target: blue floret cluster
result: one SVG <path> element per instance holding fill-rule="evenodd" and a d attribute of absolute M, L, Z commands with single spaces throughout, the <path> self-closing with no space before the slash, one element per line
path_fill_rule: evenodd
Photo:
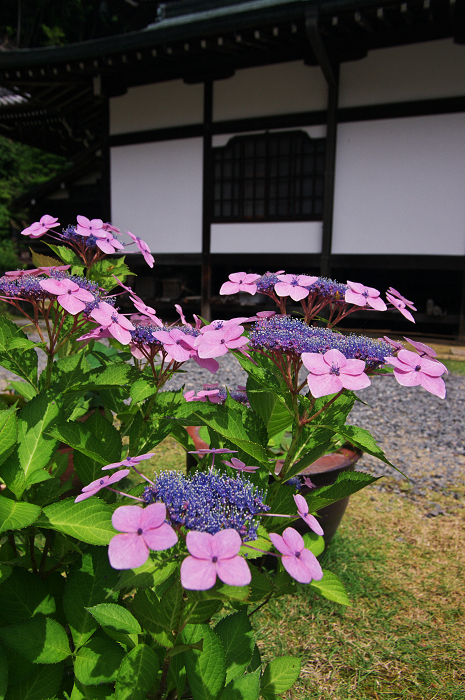
<path fill-rule="evenodd" d="M 393 355 L 393 348 L 383 340 L 376 340 L 363 336 L 350 335 L 346 336 L 329 329 L 313 327 L 289 316 L 281 316 L 276 316 L 256 322 L 250 333 L 249 342 L 249 349 L 275 351 L 299 355 L 305 352 L 314 353 L 324 353 L 332 349 L 337 349 L 348 359 L 360 359 L 366 362 L 367 369 L 375 369 L 385 364 L 385 358 Z"/>
<path fill-rule="evenodd" d="M 243 541 L 251 541 L 256 539 L 260 518 L 260 514 L 269 510 L 269 506 L 264 504 L 265 493 L 257 488 L 245 477 L 241 475 L 233 478 L 212 470 L 206 473 L 200 471 L 186 477 L 178 471 L 161 472 L 157 475 L 154 486 L 147 486 L 142 495 L 147 504 L 162 502 L 166 505 L 168 518 L 173 525 L 184 525 L 186 529 L 214 534 L 224 529 L 234 529 L 239 533 Z"/>

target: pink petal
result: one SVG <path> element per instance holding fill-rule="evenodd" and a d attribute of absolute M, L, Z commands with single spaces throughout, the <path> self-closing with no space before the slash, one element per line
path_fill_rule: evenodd
<path fill-rule="evenodd" d="M 141 528 L 141 521 L 144 511 L 143 507 L 137 506 L 121 506 L 115 510 L 112 516 L 112 524 L 115 529 L 121 532 L 130 533 L 137 533 L 138 529 Z"/>
<path fill-rule="evenodd" d="M 82 301 L 90 302 L 94 302 L 95 298 L 93 294 L 87 290 L 83 289 L 78 289 L 77 291 L 73 293 L 73 295 Z"/>
<path fill-rule="evenodd" d="M 96 242 L 97 247 L 104 252 L 108 254 L 111 254 L 115 252 L 115 249 L 113 245 L 106 239 L 98 239 Z"/>
<path fill-rule="evenodd" d="M 336 374 L 316 375 L 309 374 L 307 378 L 307 383 L 314 398 L 317 398 L 339 392 L 344 387 L 340 378 Z"/>
<path fill-rule="evenodd" d="M 210 560 L 199 559 L 189 556 L 182 562 L 180 571 L 181 583 L 184 588 L 188 590 L 207 590 L 213 587 L 216 581 L 216 565 Z M 196 533 L 199 534 L 207 534 L 205 533 Z"/>
<path fill-rule="evenodd" d="M 152 529 L 144 531 L 143 536 L 146 544 L 151 550 L 158 551 L 165 550 L 173 546 L 177 543 L 178 537 L 173 528 L 168 523 L 164 523 L 155 529 Z"/>
<path fill-rule="evenodd" d="M 371 385 L 371 381 L 368 376 L 364 373 L 355 376 L 347 374 L 341 372 L 340 379 L 342 384 L 344 388 L 351 390 L 357 390 L 361 389 L 366 388 Z"/>
<path fill-rule="evenodd" d="M 79 313 L 85 309 L 86 305 L 85 303 L 79 300 L 75 295 L 65 294 L 58 297 L 57 298 L 58 303 L 69 313 L 72 315 Z"/>
<path fill-rule="evenodd" d="M 149 557 L 149 550 L 142 536 L 135 534 L 120 534 L 113 537 L 109 544 L 108 553 L 111 566 L 116 569 L 134 569 L 143 565 Z"/>
<path fill-rule="evenodd" d="M 290 284 L 285 282 L 279 282 L 275 284 L 274 288 L 277 295 L 281 297 L 284 297 L 289 295 L 292 288 Z M 285 276 L 281 276 L 279 277 L 283 277 Z"/>
<path fill-rule="evenodd" d="M 444 381 L 441 377 L 432 377 L 422 373 L 421 378 L 421 386 L 426 390 L 442 399 L 444 399 L 446 395 L 446 389 Z"/>
<path fill-rule="evenodd" d="M 447 372 L 447 368 L 443 364 L 438 361 L 431 360 L 427 358 L 420 358 L 421 371 L 426 374 L 433 377 L 438 377 Z"/>
<path fill-rule="evenodd" d="M 345 292 L 345 302 L 359 306 L 365 306 L 368 300 L 362 295 L 350 289 Z"/>
<path fill-rule="evenodd" d="M 299 301 L 308 296 L 310 292 L 306 289 L 302 287 L 298 286 L 291 286 L 291 291 L 289 291 L 289 296 L 295 301 Z"/>
<path fill-rule="evenodd" d="M 214 534 L 211 546 L 212 555 L 218 557 L 218 559 L 229 559 L 236 556 L 240 549 L 242 542 L 239 534 L 236 530 L 230 529 L 226 529 Z"/>
<path fill-rule="evenodd" d="M 331 368 L 324 358 L 320 353 L 302 353 L 301 357 L 304 365 L 308 370 L 314 374 L 320 375 L 329 373 Z"/>
<path fill-rule="evenodd" d="M 365 287 L 362 283 L 358 283 L 349 281 L 347 281 L 347 284 L 349 288 L 359 295 L 363 294 L 366 288 Z"/>
<path fill-rule="evenodd" d="M 206 559 L 211 560 L 213 556 L 212 547 L 213 536 L 209 533 L 193 531 L 188 531 L 186 538 L 186 545 L 189 552 L 194 557 L 198 559 Z"/>
<path fill-rule="evenodd" d="M 399 384 L 403 386 L 417 386 L 421 384 L 421 373 L 413 370 L 411 371 L 401 371 L 397 369 L 394 369 L 394 375 Z"/>
<path fill-rule="evenodd" d="M 240 556 L 236 556 L 230 559 L 222 559 L 217 562 L 216 567 L 217 574 L 221 581 L 232 586 L 247 586 L 251 581 L 251 572 L 244 558 Z"/>
<path fill-rule="evenodd" d="M 216 373 L 219 368 L 219 363 L 212 358 L 200 358 L 197 354 L 191 357 L 196 363 L 200 367 L 204 368 L 208 370 L 212 373 Z"/>
<path fill-rule="evenodd" d="M 315 555 L 308 549 L 304 549 L 301 553 L 300 559 L 304 564 L 310 572 L 313 580 L 321 580 L 323 577 L 323 571 Z"/>
<path fill-rule="evenodd" d="M 245 284 L 248 285 L 252 284 L 257 281 L 260 277 L 260 275 L 252 273 L 247 273 L 249 274 L 246 274 L 242 281 L 244 285 Z"/>
<path fill-rule="evenodd" d="M 293 553 L 303 550 L 305 546 L 304 541 L 301 535 L 292 527 L 287 527 L 284 531 L 282 536 L 285 543 Z"/>
<path fill-rule="evenodd" d="M 313 532 L 320 536 L 324 536 L 324 532 L 320 524 L 314 516 L 308 513 L 306 516 L 301 516 L 302 518 Z"/>
<path fill-rule="evenodd" d="M 312 579 L 312 572 L 305 561 L 301 560 L 301 556 L 297 557 L 294 555 L 290 556 L 284 555 L 282 557 L 282 563 L 287 572 L 296 580 L 301 583 L 306 584 L 310 583 Z"/>
<path fill-rule="evenodd" d="M 380 311 L 384 311 L 388 309 L 384 301 L 379 296 L 373 297 L 370 296 L 367 300 L 369 306 L 370 306 L 376 310 Z"/>
<path fill-rule="evenodd" d="M 154 503 L 145 508 L 143 511 L 139 527 L 141 527 L 144 531 L 160 527 L 166 518 L 166 507 L 164 503 Z"/>
<path fill-rule="evenodd" d="M 248 294 L 255 295 L 257 291 L 257 285 L 253 284 L 249 284 L 243 283 L 240 286 L 240 291 L 250 293 Z"/>
<path fill-rule="evenodd" d="M 285 555 L 294 555 L 293 551 L 287 546 L 283 539 L 283 537 L 275 533 L 270 532 L 269 535 L 271 541 L 276 549 L 281 553 Z"/>
<path fill-rule="evenodd" d="M 297 277 L 297 281 L 299 285 L 304 286 L 310 286 L 315 283 L 318 279 L 318 277 L 305 275 L 301 275 Z"/>
<path fill-rule="evenodd" d="M 236 272 L 238 273 L 233 273 L 229 275 L 229 280 L 233 281 L 232 282 L 240 284 L 244 281 L 247 275 L 245 272 Z"/>
<path fill-rule="evenodd" d="M 418 354 L 408 350 L 403 349 L 398 352 L 398 358 L 401 362 L 406 364 L 409 367 L 414 368 L 421 364 L 422 359 Z M 403 369 L 407 369 L 404 366 Z"/>
<path fill-rule="evenodd" d="M 112 336 L 117 340 L 124 345 L 126 345 L 130 343 L 132 339 L 131 335 L 129 331 L 122 328 L 116 323 L 111 323 L 108 328 Z"/>
<path fill-rule="evenodd" d="M 343 368 L 343 374 L 354 375 L 359 375 L 364 371 L 365 367 L 365 363 L 363 360 L 353 359 L 348 359 L 346 364 Z"/>
<path fill-rule="evenodd" d="M 332 366 L 336 365 L 340 368 L 345 368 L 348 362 L 346 357 L 337 349 L 327 351 L 324 355 L 324 359 L 328 364 L 328 365 Z"/>

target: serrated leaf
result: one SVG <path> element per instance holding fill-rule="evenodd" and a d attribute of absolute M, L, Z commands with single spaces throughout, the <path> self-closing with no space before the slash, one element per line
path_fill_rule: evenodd
<path fill-rule="evenodd" d="M 85 608 L 97 621 L 101 626 L 106 627 L 112 630 L 128 634 L 137 634 L 142 632 L 141 626 L 130 612 L 123 606 L 111 603 L 103 603 L 90 607 Z"/>
<path fill-rule="evenodd" d="M 14 405 L 8 409 L 0 412 L 0 464 L 1 466 L 10 455 L 17 441 L 17 426 L 16 409 Z"/>
<path fill-rule="evenodd" d="M 107 454 L 103 448 L 102 444 L 99 440 L 85 423 L 76 422 L 60 423 L 48 430 L 48 434 L 72 447 L 72 448 L 81 452 L 92 459 L 104 465 L 111 463 L 107 458 Z"/>
<path fill-rule="evenodd" d="M 226 685 L 218 700 L 258 700 L 260 692 L 260 671 L 259 670 L 236 678 Z"/>
<path fill-rule="evenodd" d="M 269 595 L 273 589 L 273 585 L 269 579 L 254 566 L 253 565 L 249 567 L 251 572 L 252 578 L 250 585 L 249 583 L 250 594 L 247 600 L 248 603 L 258 603 L 265 599 L 267 595 Z"/>
<path fill-rule="evenodd" d="M 0 700 L 4 700 L 6 692 L 8 685 L 8 662 L 5 653 L 0 645 Z"/>
<path fill-rule="evenodd" d="M 226 678 L 225 683 L 227 684 L 234 678 L 240 675 L 244 672 L 251 660 L 254 646 L 254 637 L 252 627 L 245 608 L 240 611 L 227 616 L 221 620 L 214 628 L 215 632 L 219 637 L 224 647 L 226 663 Z"/>
<path fill-rule="evenodd" d="M 171 632 L 169 632 L 159 624 L 160 604 L 157 597 L 151 589 L 138 590 L 132 602 L 131 608 L 134 615 L 140 623 L 144 630 L 148 631 L 160 645 L 171 649 L 174 645 L 174 638 Z"/>
<path fill-rule="evenodd" d="M 10 343 L 13 338 L 20 338 L 30 342 L 25 334 L 15 323 L 0 315 L 0 365 L 37 387 L 37 375 L 38 359 L 37 354 L 34 349 L 25 349 L 21 351 L 19 349 L 9 350 Z"/>
<path fill-rule="evenodd" d="M 74 499 L 70 498 L 50 505 L 44 508 L 40 519 L 37 524 L 39 527 L 53 529 L 87 543 L 95 545 L 108 545 L 115 532 L 111 522 L 112 511 L 110 507 L 98 498 L 93 497 L 79 503 L 74 503 Z"/>
<path fill-rule="evenodd" d="M 276 658 L 266 666 L 261 679 L 261 695 L 266 699 L 274 700 L 275 696 L 288 690 L 295 682 L 299 676 L 301 667 L 300 659 L 288 656 Z"/>
<path fill-rule="evenodd" d="M 302 535 L 305 544 L 305 548 L 312 552 L 315 556 L 319 556 L 325 549 L 325 545 L 324 538 L 320 536 L 313 532 L 307 532 Z"/>
<path fill-rule="evenodd" d="M 18 421 L 18 448 L 17 452 L 19 461 L 27 481 L 29 474 L 46 466 L 57 446 L 57 441 L 46 433 L 61 420 L 63 408 L 63 400 L 52 390 L 48 390 L 41 393 L 26 404 Z"/>
<path fill-rule="evenodd" d="M 321 595 L 329 600 L 336 602 L 342 605 L 350 606 L 350 600 L 343 584 L 335 574 L 329 571 L 323 570 L 323 578 L 319 581 L 311 581 L 310 586 Z"/>
<path fill-rule="evenodd" d="M 144 379 L 139 379 L 132 384 L 130 391 L 130 396 L 133 403 L 138 403 L 153 395 L 157 393 L 158 388 L 155 384 Z"/>
<path fill-rule="evenodd" d="M 10 385 L 13 390 L 18 394 L 23 397 L 28 401 L 32 400 L 36 396 L 38 392 L 32 385 L 27 382 L 23 381 L 10 381 L 9 385 Z"/>
<path fill-rule="evenodd" d="M 146 563 L 136 569 L 119 572 L 120 578 L 114 588 L 115 592 L 127 588 L 135 588 L 140 589 L 149 587 L 153 588 L 167 579 L 177 567 L 176 561 L 162 561 L 154 554 L 150 554 Z"/>
<path fill-rule="evenodd" d="M 118 284 L 115 278 L 116 277 L 123 283 L 128 275 L 132 274 L 130 270 L 125 263 L 125 256 L 117 258 L 107 258 L 96 263 L 92 267 L 89 272 L 89 278 L 98 283 L 98 285 L 108 291 L 111 291 Z"/>
<path fill-rule="evenodd" d="M 115 690 L 115 700 L 145 700 L 147 693 L 156 681 L 159 665 L 158 658 L 154 651 L 148 646 L 144 644 L 140 644 L 129 652 L 121 664 L 116 681 Z"/>
<path fill-rule="evenodd" d="M 46 583 L 36 575 L 15 566 L 9 577 L 2 582 L 0 598 L 2 603 L 0 607 L 0 626 L 6 626 L 32 618 L 38 615 L 50 615 L 56 612 L 55 601 Z"/>
<path fill-rule="evenodd" d="M 224 686 L 226 675 L 226 666 L 225 653 L 220 639 L 208 625 L 187 625 L 182 633 L 183 643 L 192 644 L 203 640 L 203 650 L 199 651 L 194 649 L 184 652 L 184 657 L 189 687 L 194 700 L 215 700 L 221 692 Z"/>
<path fill-rule="evenodd" d="M 293 417 L 286 404 L 277 393 L 274 393 L 264 389 L 253 377 L 249 377 L 247 381 L 247 395 L 252 409 L 258 413 L 262 419 L 266 427 L 269 439 L 272 439 L 274 436 L 287 429 L 292 425 Z"/>
<path fill-rule="evenodd" d="M 309 512 L 314 512 L 343 498 L 359 491 L 380 478 L 358 471 L 346 471 L 339 474 L 334 484 L 329 485 L 314 489 L 304 497 L 309 507 Z"/>
<path fill-rule="evenodd" d="M 45 664 L 34 670 L 25 678 L 18 683 L 9 688 L 6 700 L 44 700 L 54 697 L 60 686 L 61 680 L 63 675 L 64 667 L 63 663 L 55 664 Z"/>
<path fill-rule="evenodd" d="M 376 457 L 402 474 L 403 473 L 387 459 L 382 449 L 377 444 L 375 440 L 368 430 L 356 426 L 348 425 L 340 425 L 336 426 L 326 425 L 324 427 L 333 431 L 344 438 L 349 442 L 372 456 Z"/>
<path fill-rule="evenodd" d="M 41 511 L 40 507 L 30 503 L 21 502 L 17 502 L 7 498 L 0 496 L 0 533 L 9 530 L 15 530 L 24 528 L 35 522 L 39 516 Z"/>
<path fill-rule="evenodd" d="M 185 612 L 185 620 L 191 624 L 199 624 L 207 622 L 222 608 L 224 602 L 214 599 L 209 600 L 199 600 L 192 603 Z"/>
<path fill-rule="evenodd" d="M 63 263 L 68 264 L 79 267 L 83 266 L 83 261 L 78 257 L 74 251 L 67 247 L 63 246 L 57 246 L 53 244 L 47 242 L 46 245 L 53 250 Z"/>
<path fill-rule="evenodd" d="M 0 584 L 4 583 L 9 577 L 12 573 L 13 569 L 12 567 L 8 565 L 0 564 Z"/>
<path fill-rule="evenodd" d="M 98 686 L 83 686 L 76 678 L 69 700 L 105 700 L 114 699 L 114 690 L 113 685 L 108 685 L 102 684 Z"/>
<path fill-rule="evenodd" d="M 33 663 L 52 664 L 62 661 L 71 654 L 66 633 L 60 624 L 51 618 L 43 616 L 39 616 L 30 620 L 26 620 L 17 624 L 6 627 L 0 628 L 0 640 L 22 656 Z"/>
<path fill-rule="evenodd" d="M 52 372 L 52 382 L 55 388 L 63 393 L 77 384 L 82 380 L 86 381 L 90 371 L 84 352 L 70 356 L 65 357 L 53 363 Z"/>
<path fill-rule="evenodd" d="M 111 640 L 106 636 L 102 636 L 96 635 L 76 651 L 75 667 L 74 668 L 77 679 L 84 685 L 98 685 L 102 683 L 108 683 L 116 680 L 121 662 L 125 656 L 125 652 L 117 643 Z"/>
<path fill-rule="evenodd" d="M 106 548 L 96 547 L 90 547 L 83 556 L 81 565 L 79 569 L 72 569 L 68 575 L 63 597 L 63 607 L 71 632 L 75 646 L 79 647 L 87 641 L 98 628 L 98 623 L 86 609 L 116 598 L 116 594 L 111 590 L 117 579 L 118 573 L 109 564 Z"/>
<path fill-rule="evenodd" d="M 33 264 L 37 267 L 35 268 L 48 267 L 61 266 L 62 262 L 59 260 L 46 255 L 40 254 L 34 251 L 30 248 Z"/>

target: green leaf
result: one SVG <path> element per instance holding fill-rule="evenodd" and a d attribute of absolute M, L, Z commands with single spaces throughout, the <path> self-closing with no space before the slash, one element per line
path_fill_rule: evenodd
<path fill-rule="evenodd" d="M 101 683 L 108 683 L 116 680 L 121 662 L 125 656 L 124 650 L 115 642 L 111 640 L 106 636 L 102 636 L 96 635 L 76 652 L 75 668 L 74 668 L 77 679 L 84 685 L 98 685 Z"/>
<path fill-rule="evenodd" d="M 75 679 L 75 681 L 70 698 L 69 700 L 107 700 L 111 699 L 114 700 L 114 692 L 113 685 L 108 685 L 102 684 L 98 686 L 85 686 Z"/>
<path fill-rule="evenodd" d="M 91 547 L 83 554 L 82 561 L 79 569 L 72 569 L 67 577 L 63 600 L 64 611 L 69 625 L 75 646 L 79 647 L 87 641 L 98 628 L 98 624 L 92 615 L 87 612 L 87 608 L 92 608 L 101 603 L 106 603 L 109 598 L 114 600 L 118 595 L 111 590 L 117 581 L 118 573 L 110 566 L 106 548 L 100 547 Z"/>
<path fill-rule="evenodd" d="M 0 412 L 0 465 L 3 464 L 10 455 L 16 443 L 18 431 L 17 428 L 16 407 L 12 406 L 11 408 Z"/>
<path fill-rule="evenodd" d="M 168 692 L 173 689 L 175 689 L 177 694 L 176 698 L 182 698 L 184 692 L 186 681 L 186 672 L 183 655 L 182 654 L 172 657 L 168 672 L 168 686 L 167 688 Z"/>
<path fill-rule="evenodd" d="M 0 584 L 4 583 L 11 575 L 13 571 L 13 569 L 11 566 L 0 564 Z M 0 613 L 1 615 L 1 610 Z"/>
<path fill-rule="evenodd" d="M 340 426 L 325 425 L 326 428 L 333 431 L 344 438 L 353 445 L 360 448 L 365 452 L 379 459 L 388 465 L 392 467 L 401 473 L 386 457 L 382 449 L 378 446 L 373 437 L 367 430 L 356 426 L 347 425 Z"/>
<path fill-rule="evenodd" d="M 15 566 L 10 576 L 2 582 L 0 596 L 2 604 L 0 608 L 0 626 L 6 626 L 32 618 L 38 615 L 52 615 L 56 610 L 55 601 L 46 583 L 36 575 Z"/>
<path fill-rule="evenodd" d="M 53 385 L 59 392 L 63 393 L 72 388 L 81 381 L 86 381 L 90 372 L 88 362 L 87 364 L 85 353 L 81 353 L 62 358 L 53 363 L 52 372 L 52 381 Z"/>
<path fill-rule="evenodd" d="M 260 672 L 258 669 L 256 672 L 250 673 L 236 678 L 226 685 L 218 700 L 258 700 L 260 692 Z"/>
<path fill-rule="evenodd" d="M 37 390 L 30 384 L 24 381 L 10 381 L 10 386 L 15 392 L 23 397 L 28 401 L 35 397 L 37 394 Z"/>
<path fill-rule="evenodd" d="M 40 254 L 34 251 L 30 248 L 33 263 L 37 268 L 44 267 L 48 267 L 61 266 L 61 261 L 46 255 Z"/>
<path fill-rule="evenodd" d="M 130 396 L 132 400 L 133 404 L 138 403 L 153 395 L 157 393 L 158 389 L 157 385 L 153 381 L 151 382 L 144 379 L 139 379 L 132 384 L 130 391 Z"/>
<path fill-rule="evenodd" d="M 45 664 L 36 669 L 24 679 L 8 689 L 6 700 L 44 700 L 54 697 L 60 686 L 65 665 L 61 664 Z"/>
<path fill-rule="evenodd" d="M 215 599 L 210 599 L 208 600 L 196 600 L 186 609 L 185 618 L 190 624 L 198 624 L 207 622 L 223 607 L 223 602 Z"/>
<path fill-rule="evenodd" d="M 18 424 L 18 440 L 19 444 L 17 452 L 19 461 L 24 473 L 26 481 L 31 473 L 46 466 L 57 446 L 56 440 L 45 434 L 62 419 L 62 398 L 57 396 L 53 390 L 47 390 L 38 395 L 27 404 L 22 411 Z"/>
<path fill-rule="evenodd" d="M 2 647 L 0 645 L 0 700 L 4 700 L 8 684 L 8 662 L 6 656 L 3 651 Z"/>
<path fill-rule="evenodd" d="M 151 634 L 156 634 L 162 629 L 159 623 L 160 604 L 158 598 L 152 590 L 148 589 L 143 589 L 136 592 L 131 605 L 132 612 L 141 625 L 143 629 L 147 631 Z"/>
<path fill-rule="evenodd" d="M 169 632 L 179 629 L 185 606 L 185 602 L 183 596 L 184 590 L 178 578 L 176 578 L 173 584 L 168 588 L 160 599 L 158 624 Z"/>
<path fill-rule="evenodd" d="M 266 699 L 274 700 L 274 696 L 288 690 L 295 682 L 299 676 L 301 667 L 300 659 L 288 656 L 276 658 L 266 666 L 261 679 L 261 695 Z"/>
<path fill-rule="evenodd" d="M 247 381 L 247 395 L 252 408 L 255 411 L 260 415 L 266 427 L 269 439 L 290 427 L 293 421 L 293 416 L 286 404 L 278 394 L 265 390 L 253 377 L 249 377 Z"/>
<path fill-rule="evenodd" d="M 320 581 L 312 580 L 310 586 L 326 599 L 333 601 L 346 606 L 351 606 L 350 601 L 344 586 L 338 577 L 333 573 L 329 571 L 323 570 L 323 577 Z"/>
<path fill-rule="evenodd" d="M 380 478 L 358 471 L 346 471 L 339 474 L 334 484 L 321 487 L 313 490 L 304 497 L 309 507 L 309 512 L 314 512 L 343 498 L 357 492 Z"/>
<path fill-rule="evenodd" d="M 224 648 L 226 660 L 226 684 L 244 672 L 251 660 L 254 646 L 254 637 L 252 627 L 245 608 L 240 611 L 227 616 L 221 620 L 215 627 L 215 633 L 219 636 Z"/>
<path fill-rule="evenodd" d="M 325 549 L 325 545 L 324 538 L 320 536 L 313 532 L 308 532 L 302 535 L 305 544 L 305 548 L 309 549 L 315 556 L 319 556 Z"/>
<path fill-rule="evenodd" d="M 120 572 L 120 578 L 114 588 L 115 592 L 127 588 L 135 588 L 140 589 L 150 587 L 154 587 L 166 580 L 173 572 L 177 566 L 176 561 L 164 561 L 159 559 L 158 555 L 151 553 L 146 563 L 134 570 L 127 570 Z"/>
<path fill-rule="evenodd" d="M 98 283 L 98 285 L 108 291 L 111 291 L 118 283 L 115 278 L 116 277 L 123 283 L 128 275 L 132 274 L 130 270 L 125 263 L 125 256 L 117 258 L 107 258 L 96 263 L 92 266 L 89 272 L 89 279 L 90 279 Z"/>
<path fill-rule="evenodd" d="M 70 650 L 67 636 L 65 631 L 59 623 L 48 617 L 38 616 L 30 620 L 26 620 L 12 626 L 0 628 L 0 637 L 4 643 L 25 658 L 33 663 L 52 664 L 63 660 L 69 656 Z"/>
<path fill-rule="evenodd" d="M 72 389 L 82 392 L 93 391 L 98 391 L 103 388 L 115 386 L 120 387 L 127 387 L 129 394 L 129 388 L 133 381 L 137 380 L 140 376 L 139 372 L 129 364 L 121 363 L 111 363 L 110 365 L 101 369 L 93 370 L 89 375 L 85 381 L 77 380 L 74 387 L 69 387 L 68 391 Z"/>
<path fill-rule="evenodd" d="M 110 628 L 115 631 L 130 634 L 137 634 L 142 632 L 140 625 L 131 613 L 121 605 L 110 603 L 103 603 L 90 607 L 85 608 L 97 621 L 101 626 Z"/>
<path fill-rule="evenodd" d="M 39 516 L 41 511 L 40 507 L 30 503 L 21 502 L 17 502 L 4 497 L 0 495 L 0 533 L 9 530 L 15 530 L 24 528 L 35 522 Z"/>
<path fill-rule="evenodd" d="M 115 690 L 115 700 L 145 700 L 147 693 L 156 681 L 157 677 L 159 664 L 157 655 L 150 647 L 144 644 L 140 644 L 129 652 L 122 662 L 116 681 Z"/>
<path fill-rule="evenodd" d="M 251 572 L 252 578 L 250 585 L 249 583 L 250 590 L 250 594 L 247 600 L 250 603 L 257 603 L 263 600 L 270 594 L 273 589 L 273 585 L 269 579 L 264 574 L 260 572 L 256 566 L 253 565 L 249 567 Z"/>
<path fill-rule="evenodd" d="M 50 505 L 44 508 L 37 526 L 45 528 L 53 529 L 87 543 L 97 545 L 108 545 L 111 539 L 115 535 L 115 531 L 111 523 L 112 509 L 100 499 L 94 497 L 76 504 L 72 497 Z"/>
<path fill-rule="evenodd" d="M 193 644 L 203 639 L 203 651 L 192 649 L 183 653 L 189 687 L 194 700 L 217 700 L 224 686 L 226 675 L 226 661 L 223 646 L 219 638 L 209 626 L 205 624 L 199 625 L 187 625 L 182 633 L 183 642 L 187 644 Z"/>
<path fill-rule="evenodd" d="M 102 444 L 87 425 L 86 423 L 74 422 L 68 422 L 55 426 L 49 430 L 48 434 L 65 443 L 74 449 L 79 451 L 101 464 L 105 465 L 111 463 L 108 459 Z"/>
<path fill-rule="evenodd" d="M 289 479 L 303 471 L 303 470 L 325 454 L 334 450 L 333 444 L 331 440 L 331 432 L 327 430 L 321 429 L 313 433 L 313 437 L 305 444 L 301 445 L 299 452 L 300 456 L 304 450 L 306 452 L 300 460 L 295 462 L 286 472 L 286 480 Z"/>
<path fill-rule="evenodd" d="M 0 365 L 26 380 L 35 387 L 37 387 L 37 378 L 38 356 L 34 349 L 26 348 L 24 350 L 16 349 L 9 349 L 12 338 L 30 341 L 25 334 L 15 323 L 0 315 Z"/>
<path fill-rule="evenodd" d="M 81 267 L 83 266 L 83 262 L 80 257 L 78 257 L 74 251 L 67 247 L 63 246 L 57 246 L 53 244 L 47 242 L 46 244 L 60 259 L 63 263 L 68 264 L 75 266 Z"/>

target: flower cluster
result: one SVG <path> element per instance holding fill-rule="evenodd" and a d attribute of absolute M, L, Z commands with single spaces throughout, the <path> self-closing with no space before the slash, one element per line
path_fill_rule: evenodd
<path fill-rule="evenodd" d="M 303 353 L 318 353 L 322 354 L 330 350 L 339 350 L 346 359 L 356 359 L 364 361 L 368 370 L 373 370 L 385 364 L 385 358 L 393 354 L 392 347 L 385 340 L 374 340 L 367 337 L 353 335 L 345 336 L 329 329 L 312 327 L 300 321 L 287 316 L 275 316 L 269 319 L 258 321 L 251 330 L 249 340 L 249 348 L 256 350 L 261 350 L 299 355 Z"/>
<path fill-rule="evenodd" d="M 238 386 L 235 390 L 224 387 L 220 387 L 217 383 L 213 384 L 204 384 L 202 390 L 196 393 L 193 389 L 188 391 L 184 394 L 185 401 L 197 401 L 224 404 L 229 393 L 230 397 L 237 402 L 246 406 L 250 406 L 249 400 L 247 395 L 246 388 L 242 386 Z"/>
<path fill-rule="evenodd" d="M 256 539 L 261 514 L 270 509 L 264 502 L 264 493 L 247 480 L 239 475 L 235 479 L 212 470 L 206 473 L 198 471 L 187 477 L 176 471 L 163 472 L 157 475 L 153 486 L 146 487 L 143 494 L 146 503 L 162 502 L 167 506 L 168 519 L 172 524 L 183 525 L 187 529 L 214 534 L 225 529 L 236 530 L 244 542 Z"/>

